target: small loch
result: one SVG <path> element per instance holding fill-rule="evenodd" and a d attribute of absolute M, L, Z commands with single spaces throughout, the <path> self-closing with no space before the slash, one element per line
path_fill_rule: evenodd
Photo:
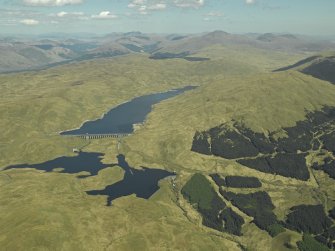
<path fill-rule="evenodd" d="M 151 197 L 155 192 L 159 190 L 159 181 L 167 177 L 176 175 L 174 173 L 166 170 L 153 168 L 141 167 L 141 169 L 137 169 L 129 166 L 124 155 L 120 154 L 117 157 L 118 163 L 102 164 L 102 159 L 105 154 L 94 152 L 89 153 L 87 152 L 80 152 L 78 155 L 69 157 L 60 157 L 43 163 L 33 164 L 23 164 L 8 166 L 2 171 L 13 169 L 31 169 L 42 170 L 46 172 L 54 172 L 73 174 L 78 174 L 77 178 L 86 178 L 92 176 L 97 175 L 99 171 L 108 167 L 120 166 L 125 172 L 122 180 L 107 186 L 101 190 L 85 191 L 89 195 L 103 195 L 107 196 L 105 205 L 110 206 L 115 199 L 133 194 L 140 198 L 147 199 Z M 86 172 L 89 174 L 79 174 L 82 172 Z"/>
<path fill-rule="evenodd" d="M 125 172 L 123 180 L 107 186 L 103 190 L 98 190 L 86 191 L 87 194 L 92 195 L 103 195 L 107 196 L 107 206 L 111 205 L 113 200 L 117 199 L 117 198 L 134 194 L 139 198 L 148 199 L 159 189 L 158 182 L 163 179 L 170 176 L 174 176 L 176 174 L 162 169 L 158 169 L 142 167 L 142 169 L 136 169 L 129 166 L 126 160 L 124 155 L 121 154 L 117 156 L 118 161 L 117 165 L 124 169 Z"/>

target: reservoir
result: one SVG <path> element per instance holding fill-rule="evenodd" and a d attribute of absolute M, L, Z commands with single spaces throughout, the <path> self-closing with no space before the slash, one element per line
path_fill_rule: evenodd
<path fill-rule="evenodd" d="M 103 195 L 107 196 L 105 205 L 110 206 L 113 200 L 117 198 L 134 194 L 139 198 L 148 199 L 160 188 L 158 184 L 160 180 L 170 176 L 174 176 L 176 174 L 166 170 L 153 168 L 141 167 L 141 169 L 137 169 L 129 166 L 124 155 L 121 154 L 117 156 L 118 163 L 105 164 L 101 162 L 105 154 L 96 152 L 81 152 L 75 156 L 65 156 L 41 163 L 35 164 L 23 164 L 8 166 L 3 170 L 18 169 L 34 169 L 52 173 L 54 171 L 60 173 L 75 174 L 79 178 L 86 178 L 97 175 L 99 171 L 108 167 L 120 166 L 124 171 L 124 176 L 122 180 L 107 186 L 101 190 L 85 191 L 89 195 Z"/>
<path fill-rule="evenodd" d="M 64 156 L 53 159 L 42 163 L 32 164 L 21 164 L 9 166 L 3 170 L 16 169 L 23 169 L 30 168 L 47 172 L 52 172 L 56 170 L 54 169 L 59 169 L 58 173 L 77 174 L 79 178 L 84 178 L 97 175 L 99 171 L 112 165 L 102 163 L 102 159 L 105 155 L 103 153 L 93 152 L 81 152 L 76 156 Z M 82 175 L 78 175 L 82 172 L 85 172 L 89 174 Z"/>
<path fill-rule="evenodd" d="M 107 200 L 106 205 L 109 206 L 111 205 L 113 200 L 117 198 L 134 194 L 139 198 L 147 199 L 151 197 L 159 188 L 158 183 L 161 179 L 171 176 L 175 176 L 175 173 L 166 170 L 142 167 L 142 169 L 136 169 L 129 166 L 126 160 L 124 155 L 121 154 L 117 156 L 118 161 L 117 165 L 121 167 L 125 172 L 123 180 L 107 186 L 103 190 L 98 190 L 86 191 L 87 194 L 92 195 L 103 195 L 107 196 Z"/>
<path fill-rule="evenodd" d="M 104 154 L 97 152 L 84 152 L 80 151 L 77 156 L 63 156 L 42 163 L 30 164 L 19 164 L 6 167 L 4 170 L 17 169 L 33 169 L 48 172 L 56 172 L 60 173 L 73 174 L 80 178 L 86 178 L 97 175 L 104 168 L 118 166 L 124 170 L 124 175 L 123 179 L 115 183 L 111 184 L 100 190 L 85 191 L 89 195 L 103 195 L 107 196 L 106 203 L 109 207 L 113 200 L 117 198 L 134 194 L 140 198 L 147 199 L 151 197 L 159 188 L 158 184 L 160 180 L 170 176 L 174 176 L 176 174 L 166 170 L 153 168 L 141 167 L 141 169 L 137 169 L 129 166 L 124 155 L 117 155 L 118 162 L 107 164 L 102 162 Z M 144 122 L 147 116 L 152 111 L 152 106 L 162 101 L 176 96 L 190 90 L 197 88 L 197 86 L 187 86 L 182 88 L 172 90 L 160 93 L 146 95 L 134 98 L 128 102 L 119 105 L 104 114 L 102 118 L 92 121 L 86 122 L 78 129 L 62 132 L 61 135 L 67 135 L 71 136 L 91 134 L 131 134 L 134 130 L 133 125 Z"/>
<path fill-rule="evenodd" d="M 102 118 L 92 121 L 85 122 L 79 129 L 76 129 L 62 132 L 61 135 L 74 135 L 97 134 L 128 134 L 132 133 L 134 129 L 133 126 L 134 124 L 143 123 L 148 115 L 152 111 L 152 106 L 162 101 L 176 96 L 190 90 L 197 88 L 197 86 L 186 86 L 186 87 L 175 89 L 165 92 L 146 95 L 134 98 L 128 102 L 119 105 L 104 114 Z"/>

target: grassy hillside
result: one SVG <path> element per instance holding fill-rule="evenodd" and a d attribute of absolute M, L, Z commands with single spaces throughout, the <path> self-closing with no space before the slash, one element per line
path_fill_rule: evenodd
<path fill-rule="evenodd" d="M 259 172 L 242 166 L 230 160 L 190 152 L 195 131 L 201 131 L 232 120 L 242 121 L 253 130 L 260 132 L 275 131 L 282 127 L 293 126 L 298 121 L 304 119 L 307 111 L 319 110 L 324 105 L 335 106 L 335 86 L 296 71 L 271 73 L 269 64 L 276 66 L 285 65 L 302 57 L 302 55 L 287 55 L 283 53 L 265 54 L 261 51 L 245 51 L 247 57 L 244 61 L 241 52 L 233 59 L 223 47 L 212 61 L 190 62 L 182 59 L 152 60 L 145 55 L 131 55 L 108 59 L 92 60 L 36 72 L 0 75 L 0 108 L 2 133 L 0 137 L 0 168 L 17 163 L 38 163 L 64 155 L 72 155 L 72 148 L 84 146 L 84 150 L 106 153 L 104 163 L 115 163 L 117 153 L 124 153 L 131 167 L 149 166 L 177 171 L 176 188 L 167 179 L 160 182 L 161 189 L 148 201 L 130 196 L 115 200 L 112 207 L 105 207 L 105 196 L 88 196 L 85 191 L 103 188 L 121 179 L 124 173 L 120 167 L 111 167 L 103 170 L 97 176 L 81 179 L 72 174 L 49 173 L 33 170 L 13 170 L 0 171 L 0 246 L 8 250 L 172 250 L 240 250 L 242 246 L 252 250 L 271 250 L 272 245 L 282 251 L 286 242 L 294 243 L 302 238 L 298 233 L 288 231 L 273 238 L 255 225 L 250 217 L 237 209 L 228 201 L 224 202 L 246 220 L 240 237 L 212 230 L 202 225 L 201 216 L 180 194 L 180 189 L 196 171 L 205 174 L 214 173 L 258 177 L 263 187 L 255 189 L 268 192 L 275 207 L 274 212 L 279 220 L 283 220 L 291 207 L 301 204 L 323 204 L 327 210 L 335 206 L 335 192 L 330 188 L 334 182 L 320 171 L 314 171 L 314 179 L 306 182 Z M 110 108 L 139 95 L 167 90 L 186 85 L 199 85 L 199 88 L 156 105 L 144 125 L 131 136 L 122 140 L 121 149 L 117 150 L 117 141 L 109 139 L 94 140 L 87 146 L 84 140 L 58 137 L 57 132 L 77 127 L 84 121 L 99 117 Z M 213 48 L 206 49 L 201 53 L 213 55 Z M 227 188 L 229 192 L 240 193 L 240 188 Z M 246 192 L 256 192 L 254 188 L 247 188 Z"/>
<path fill-rule="evenodd" d="M 324 52 L 317 55 L 312 56 L 299 61 L 297 63 L 284 67 L 275 70 L 276 72 L 280 71 L 291 70 L 296 70 L 319 79 L 327 81 L 333 84 L 335 84 L 335 53 L 334 51 L 330 51 L 328 52 Z"/>

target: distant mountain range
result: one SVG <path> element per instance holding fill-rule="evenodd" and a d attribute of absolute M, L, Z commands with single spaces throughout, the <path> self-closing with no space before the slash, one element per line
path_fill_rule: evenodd
<path fill-rule="evenodd" d="M 335 42 L 324 40 L 320 40 L 289 34 L 275 34 L 271 33 L 261 34 L 248 34 L 244 35 L 232 34 L 220 30 L 211 32 L 199 34 L 145 34 L 140 32 L 114 33 L 100 37 L 92 35 L 88 38 L 83 35 L 71 39 L 65 38 L 65 34 L 51 35 L 40 36 L 36 38 L 29 37 L 17 38 L 13 36 L 0 38 L 0 72 L 7 72 L 37 69 L 43 68 L 69 62 L 108 57 L 118 56 L 133 53 L 144 53 L 153 59 L 183 58 L 190 61 L 194 61 L 209 60 L 209 58 L 203 58 L 194 55 L 206 48 L 215 45 L 219 45 L 228 47 L 237 45 L 260 49 L 290 52 L 313 52 L 331 50 L 335 50 Z"/>

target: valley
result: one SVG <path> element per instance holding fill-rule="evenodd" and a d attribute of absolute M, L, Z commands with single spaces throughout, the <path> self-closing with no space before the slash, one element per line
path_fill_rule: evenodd
<path fill-rule="evenodd" d="M 306 250 L 304 246 L 328 250 L 334 248 L 334 212 L 335 204 L 334 175 L 334 125 L 335 89 L 330 72 L 335 71 L 330 52 L 319 52 L 334 48 L 327 42 L 312 44 L 295 37 L 264 34 L 256 36 L 235 35 L 219 31 L 199 35 L 159 37 L 140 33 L 118 34 L 117 40 L 133 51 L 122 55 L 90 58 L 43 69 L 0 74 L 0 108 L 2 133 L 0 139 L 0 246 L 7 250 L 197 250 Z M 127 137 L 89 139 L 59 135 L 59 131 L 70 134 L 103 133 L 129 133 Z M 110 120 L 102 125 L 103 132 L 83 128 L 109 112 Z M 152 97 L 154 102 L 135 103 L 128 115 L 120 108 L 141 97 Z M 80 131 L 67 131 L 84 123 Z M 112 108 L 122 110 L 116 118 Z M 332 69 L 323 71 L 323 61 Z M 144 122 L 135 131 L 131 125 Z M 49 50 L 52 46 L 38 45 L 44 50 Z M 82 45 L 88 50 L 103 50 Z"/>

